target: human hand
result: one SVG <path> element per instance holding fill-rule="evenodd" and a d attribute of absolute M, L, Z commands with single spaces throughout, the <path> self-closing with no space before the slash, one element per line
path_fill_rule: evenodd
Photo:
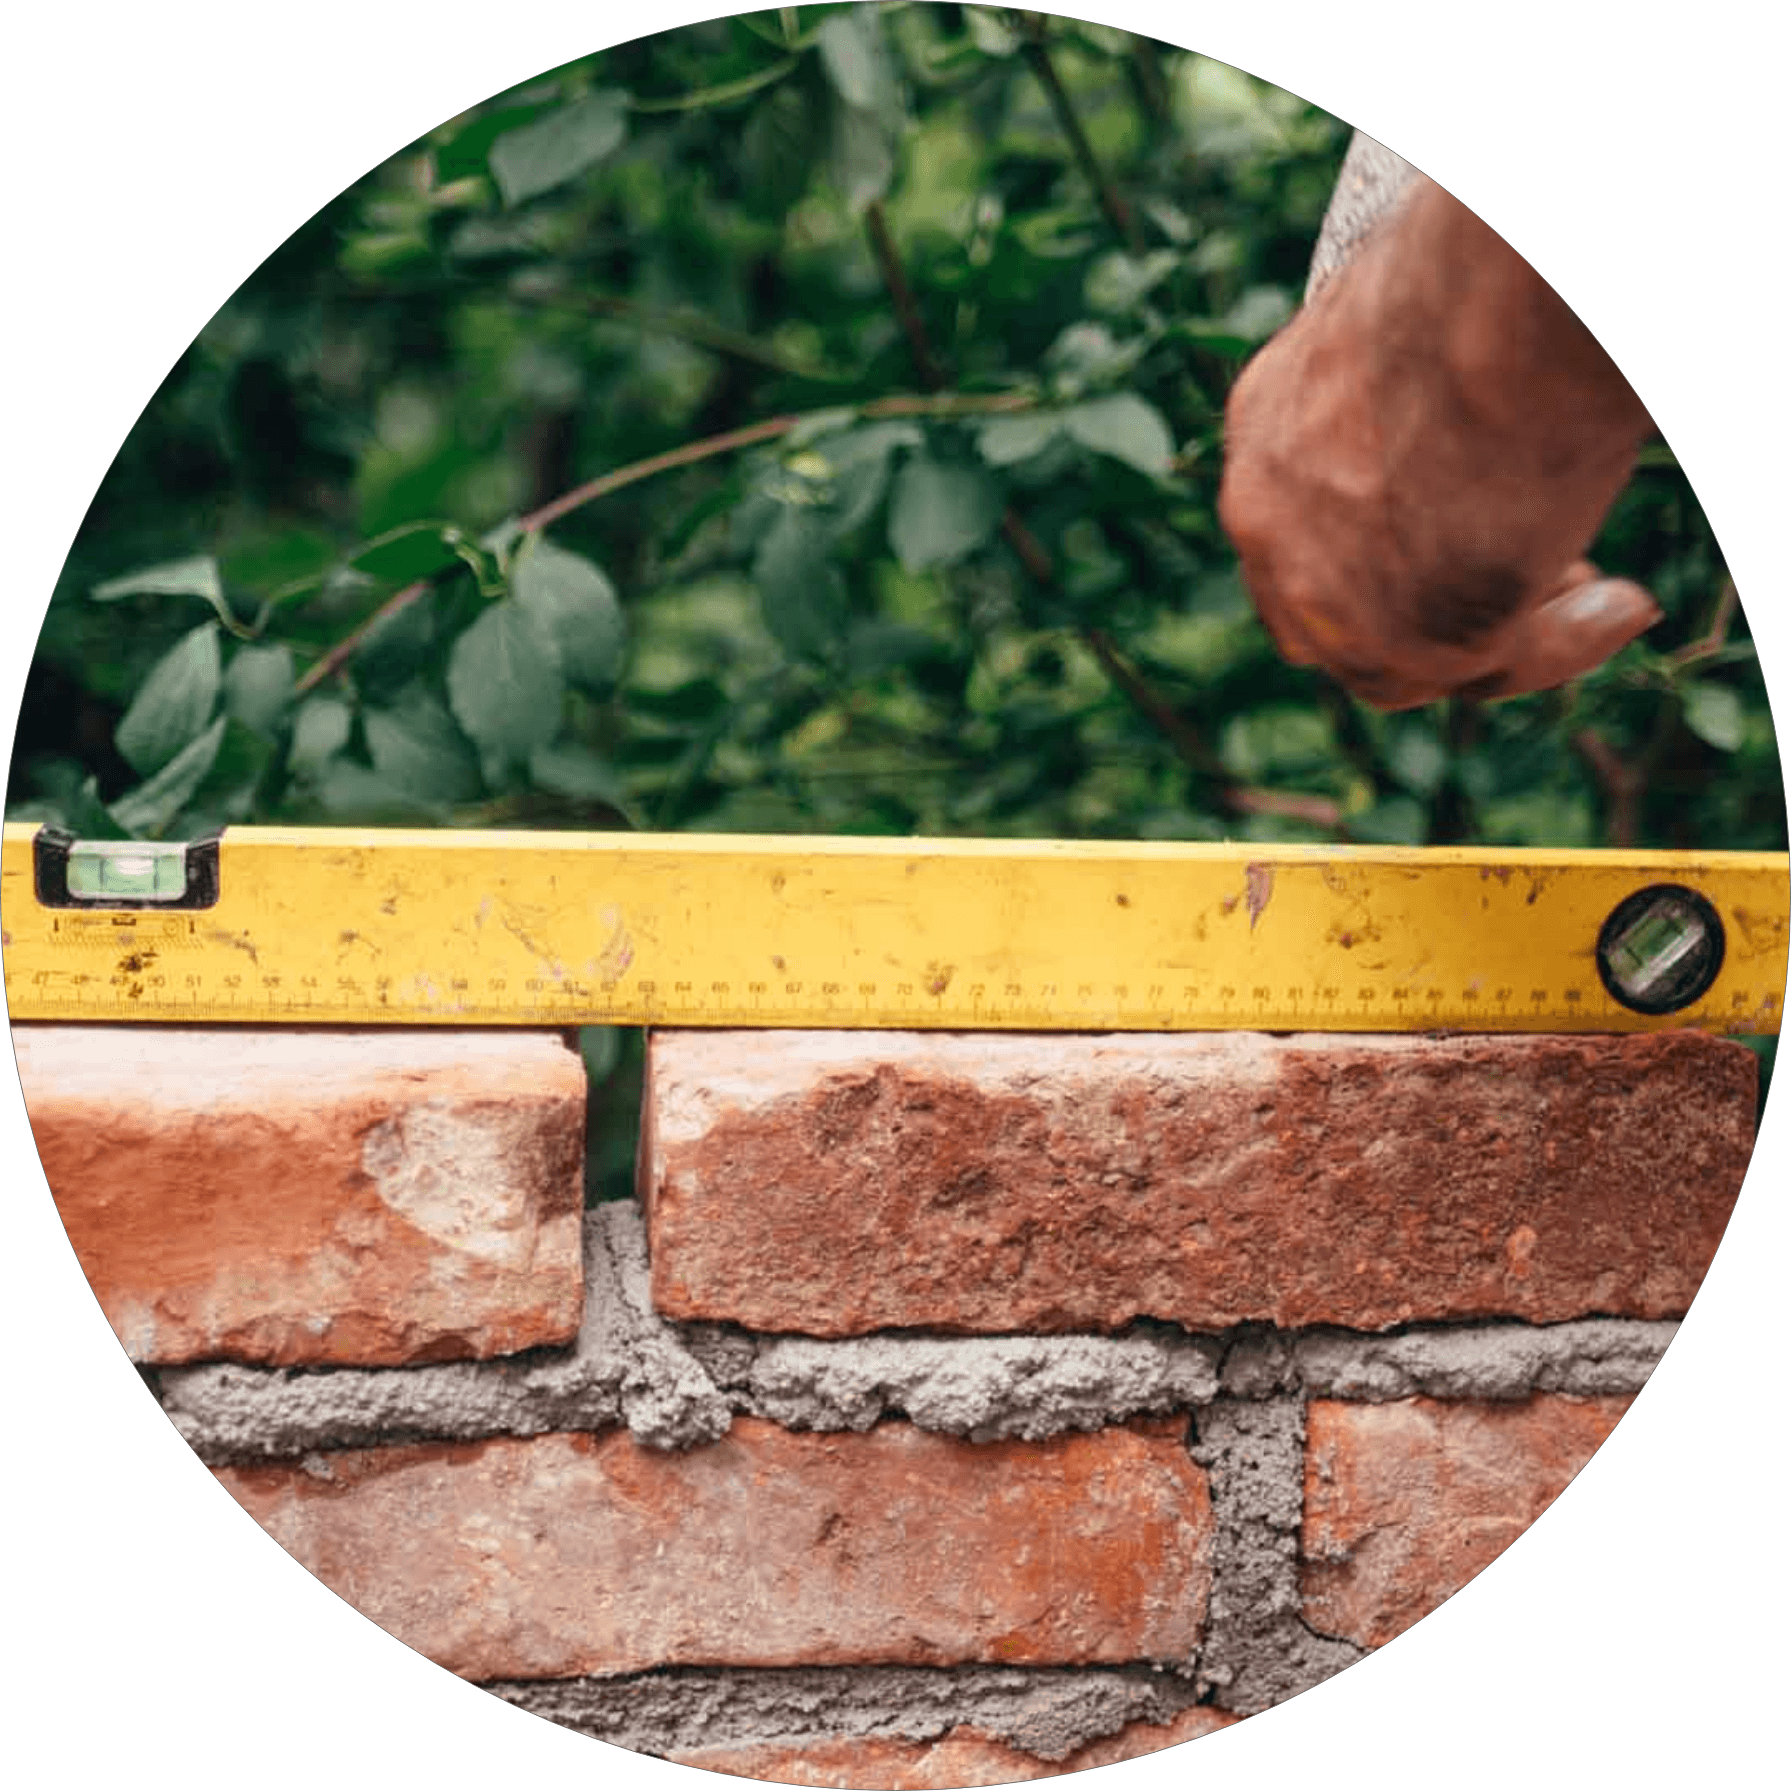
<path fill-rule="evenodd" d="M 1295 663 L 1321 665 L 1361 698 L 1390 710 L 1458 694 L 1486 700 L 1555 685 L 1591 670 L 1660 617 L 1652 597 L 1632 581 L 1604 578 L 1581 556 L 1628 477 L 1651 420 L 1619 372 L 1554 291 L 1501 239 L 1434 184 L 1421 179 L 1410 198 L 1248 366 L 1230 396 L 1220 517 L 1238 550 L 1243 577 L 1282 654 Z"/>

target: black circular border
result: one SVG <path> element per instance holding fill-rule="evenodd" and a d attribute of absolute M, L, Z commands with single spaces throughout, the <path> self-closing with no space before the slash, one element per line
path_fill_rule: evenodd
<path fill-rule="evenodd" d="M 1720 915 L 1712 903 L 1700 892 L 1675 883 L 1656 883 L 1631 893 L 1610 912 L 1600 930 L 1593 958 L 1606 992 L 1624 1008 L 1653 1017 L 1682 1011 L 1701 999 L 1717 981 L 1726 955 L 1726 935 Z M 1690 994 L 1666 1000 L 1640 1000 L 1622 990 L 1606 966 L 1607 948 L 1642 908 L 1661 896 L 1673 897 L 1690 905 L 1705 923 L 1710 941 L 1697 968 L 1697 979 Z"/>

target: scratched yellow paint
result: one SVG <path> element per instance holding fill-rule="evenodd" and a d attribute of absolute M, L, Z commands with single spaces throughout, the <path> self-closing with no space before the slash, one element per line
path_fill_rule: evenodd
<path fill-rule="evenodd" d="M 1786 855 L 329 830 L 229 829 L 220 847 L 220 901 L 207 911 L 50 910 L 35 898 L 30 826 L 7 825 L 0 855 L 0 913 L 8 1004 L 15 1020 L 892 1027 L 1052 1030 L 1638 1030 L 1688 1024 L 1729 1033 L 1777 1032 L 1785 992 L 1791 879 Z M 1628 1011 L 1606 994 L 1593 963 L 1602 921 L 1632 891 L 1663 881 L 1696 888 L 1718 908 L 1728 941 L 1722 973 L 1691 1010 L 1654 1019 Z"/>

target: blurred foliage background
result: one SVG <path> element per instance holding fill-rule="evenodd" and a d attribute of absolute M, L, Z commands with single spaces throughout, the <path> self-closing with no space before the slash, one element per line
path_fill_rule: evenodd
<path fill-rule="evenodd" d="M 788 7 L 673 31 L 584 58 L 449 121 L 323 207 L 231 296 L 164 380 L 98 491 L 52 599 L 29 680 L 8 790 L 9 817 L 56 820 L 90 836 L 182 837 L 227 822 L 1782 849 L 1786 812 L 1771 718 L 1748 632 L 1705 517 L 1665 443 L 1651 446 L 1593 556 L 1656 592 L 1667 619 L 1599 672 L 1566 689 L 1486 708 L 1457 704 L 1385 718 L 1273 654 L 1215 519 L 1224 396 L 1247 356 L 1292 312 L 1349 132 L 1338 120 L 1223 64 L 1116 30 L 1007 9 L 895 3 Z M 592 1028 L 594 1189 L 627 1190 L 639 1039 Z"/>

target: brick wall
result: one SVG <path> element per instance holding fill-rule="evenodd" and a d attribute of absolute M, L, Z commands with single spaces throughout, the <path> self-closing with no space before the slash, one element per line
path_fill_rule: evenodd
<path fill-rule="evenodd" d="M 662 1033 L 650 1045 L 639 1199 L 579 1215 L 582 1071 L 559 1038 L 498 1033 L 178 1033 L 21 1026 L 13 1034 L 36 1137 L 57 1203 L 110 1321 L 178 1428 L 236 1498 L 301 1562 L 393 1634 L 452 1670 L 565 1725 L 691 1765 L 808 1785 L 1009 1783 L 1127 1757 L 1236 1723 L 1380 1647 L 1462 1585 L 1533 1521 L 1608 1433 L 1666 1345 L 1714 1250 L 1751 1150 L 1755 1065 L 1745 1049 L 1687 1033 L 1620 1039 L 1068 1038 Z"/>

